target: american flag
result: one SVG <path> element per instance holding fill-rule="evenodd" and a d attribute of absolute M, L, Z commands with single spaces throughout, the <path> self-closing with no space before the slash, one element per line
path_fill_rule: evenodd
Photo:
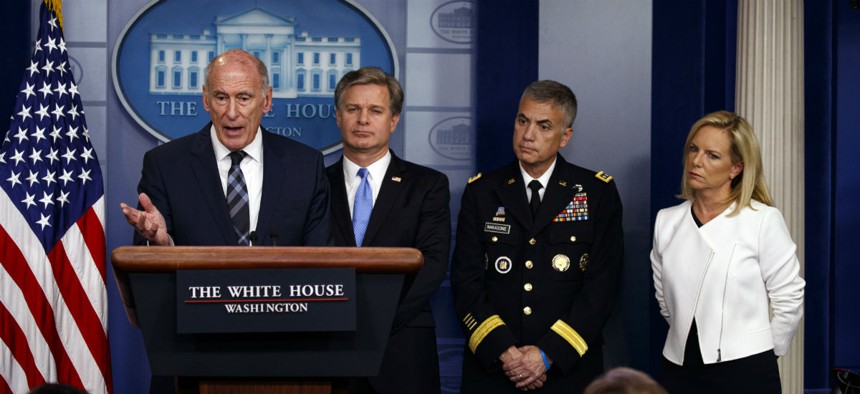
<path fill-rule="evenodd" d="M 9 128 L 0 148 L 0 303 L 0 393 L 23 393 L 44 383 L 59 382 L 85 389 L 93 394 L 112 392 L 107 324 L 106 253 L 104 226 L 104 191 L 100 167 L 89 137 L 80 95 L 72 75 L 61 23 L 60 0 L 46 0 L 41 6 L 39 31 L 30 65 L 25 71 Z"/>

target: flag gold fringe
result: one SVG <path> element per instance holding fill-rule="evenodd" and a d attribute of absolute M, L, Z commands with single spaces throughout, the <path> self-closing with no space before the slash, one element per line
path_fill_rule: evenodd
<path fill-rule="evenodd" d="M 58 21 L 61 29 L 63 28 L 62 1 L 62 0 L 43 0 L 49 10 L 53 11 L 57 16 Z"/>

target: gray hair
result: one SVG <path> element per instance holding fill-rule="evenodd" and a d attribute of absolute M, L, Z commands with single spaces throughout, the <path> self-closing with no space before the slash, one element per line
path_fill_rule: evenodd
<path fill-rule="evenodd" d="M 520 100 L 527 98 L 540 103 L 548 103 L 563 110 L 564 114 L 564 127 L 571 127 L 575 119 L 577 111 L 577 101 L 575 96 L 571 89 L 565 85 L 555 81 L 549 80 L 542 80 L 531 83 L 524 91 Z"/>

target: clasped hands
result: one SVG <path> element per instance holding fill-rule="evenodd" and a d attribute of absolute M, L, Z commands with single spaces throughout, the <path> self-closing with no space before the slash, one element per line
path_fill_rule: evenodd
<path fill-rule="evenodd" d="M 143 210 L 136 209 L 124 203 L 119 204 L 128 223 L 132 225 L 139 234 L 148 241 L 150 245 L 173 245 L 173 241 L 167 232 L 166 222 L 163 216 L 145 193 L 139 193 L 139 199 L 140 205 Z"/>
<path fill-rule="evenodd" d="M 510 346 L 499 358 L 503 364 L 502 368 L 506 376 L 515 384 L 516 388 L 520 389 L 524 391 L 537 389 L 542 387 L 547 378 L 546 374 L 547 370 L 540 352 L 540 348 L 530 345 L 520 347 Z"/>

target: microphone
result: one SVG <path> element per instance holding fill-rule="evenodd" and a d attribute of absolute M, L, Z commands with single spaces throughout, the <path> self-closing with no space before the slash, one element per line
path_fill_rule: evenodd
<path fill-rule="evenodd" d="M 256 231 L 251 231 L 249 235 L 249 246 L 254 246 L 254 245 L 257 241 L 257 236 Z"/>
<path fill-rule="evenodd" d="M 277 241 L 278 235 L 277 231 L 273 230 L 270 230 L 269 235 L 270 238 L 272 242 L 272 246 L 277 246 Z"/>

